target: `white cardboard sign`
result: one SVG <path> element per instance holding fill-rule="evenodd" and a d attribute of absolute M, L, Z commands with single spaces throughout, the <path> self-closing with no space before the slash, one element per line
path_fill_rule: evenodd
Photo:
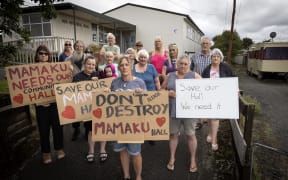
<path fill-rule="evenodd" d="M 198 79 L 180 79 L 176 80 L 176 118 L 205 118 L 228 119 L 238 119 L 239 117 L 238 79 L 236 76 L 232 78 L 216 78 L 212 79 L 208 78 Z"/>

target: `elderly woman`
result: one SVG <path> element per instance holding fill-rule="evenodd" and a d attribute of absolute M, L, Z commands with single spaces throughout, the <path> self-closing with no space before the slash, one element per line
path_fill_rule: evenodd
<path fill-rule="evenodd" d="M 136 50 L 132 48 L 128 48 L 126 51 L 127 56 L 128 54 L 129 60 L 132 62 L 129 64 L 133 65 L 138 63 L 138 59 L 136 54 Z"/>
<path fill-rule="evenodd" d="M 105 67 L 107 66 L 111 66 L 111 69 L 114 69 L 115 71 L 116 76 L 115 77 L 119 76 L 118 75 L 118 73 L 117 68 L 118 64 L 112 62 L 114 62 L 114 55 L 112 51 L 108 51 L 106 52 L 105 53 L 105 64 L 104 64 L 100 66 L 99 67 L 100 76 L 101 78 L 105 78 Z"/>
<path fill-rule="evenodd" d="M 40 141 L 42 156 L 42 162 L 45 164 L 49 164 L 53 161 L 52 160 L 50 145 L 50 130 L 52 127 L 53 135 L 53 140 L 54 148 L 56 152 L 56 159 L 60 159 L 64 158 L 65 154 L 63 150 L 63 130 L 61 125 L 60 127 L 60 124 L 57 107 L 56 103 L 49 103 L 47 104 L 37 104 L 36 107 L 36 111 L 37 123 L 40 137 Z M 41 45 L 37 48 L 35 56 L 35 63 L 44 63 L 51 62 L 51 55 L 49 50 L 45 45 Z"/>
<path fill-rule="evenodd" d="M 100 51 L 100 54 L 101 56 L 105 56 L 105 54 L 108 50 L 109 51 L 113 52 L 113 54 L 116 61 L 119 57 L 120 55 L 120 47 L 115 44 L 116 42 L 114 34 L 110 33 L 108 33 L 107 36 L 107 44 L 103 45 Z"/>
<path fill-rule="evenodd" d="M 184 132 L 187 137 L 187 141 L 189 149 L 190 155 L 190 165 L 189 172 L 193 173 L 197 171 L 196 154 L 197 144 L 197 140 L 195 134 L 195 127 L 196 123 L 195 119 L 176 118 L 176 79 L 199 79 L 202 77 L 195 72 L 190 71 L 190 61 L 188 57 L 182 55 L 177 61 L 177 71 L 169 73 L 168 76 L 165 80 L 162 85 L 162 89 L 167 89 L 169 93 L 169 105 L 170 127 L 170 138 L 169 142 L 170 152 L 170 159 L 166 167 L 168 170 L 172 171 L 174 170 L 175 156 L 176 151 L 179 139 L 181 124 L 184 128 Z"/>
<path fill-rule="evenodd" d="M 149 55 L 147 51 L 143 49 L 138 52 L 139 63 L 135 64 L 133 70 L 133 75 L 141 79 L 145 82 L 147 90 L 150 91 L 155 91 L 160 89 L 160 84 L 158 74 L 155 68 L 152 64 L 148 64 Z"/>
<path fill-rule="evenodd" d="M 176 63 L 178 55 L 178 48 L 176 44 L 170 44 L 168 47 L 169 52 L 169 56 L 168 59 L 165 60 L 162 68 L 162 75 L 164 75 L 164 76 L 171 72 L 177 71 L 176 70 Z"/>
<path fill-rule="evenodd" d="M 234 73 L 228 64 L 222 62 L 224 58 L 223 54 L 220 49 L 214 48 L 211 53 L 211 57 L 212 63 L 205 68 L 202 74 L 202 77 L 205 78 L 217 78 L 230 77 L 234 77 L 235 75 Z M 208 134 L 207 139 L 206 139 L 208 143 L 211 143 L 212 150 L 214 151 L 218 150 L 217 134 L 218 132 L 219 124 L 219 120 L 218 120 L 213 119 L 208 121 L 208 126 L 209 130 Z"/>
<path fill-rule="evenodd" d="M 60 54 L 59 58 L 59 62 L 62 62 L 66 60 L 66 58 L 71 56 L 73 52 L 72 45 L 73 44 L 69 41 L 65 41 L 64 45 L 64 49 L 62 53 Z"/>
<path fill-rule="evenodd" d="M 132 159 L 135 173 L 136 177 L 136 180 L 140 180 L 142 179 L 141 175 L 142 171 L 142 163 L 141 148 L 141 144 L 131 143 L 114 143 L 114 151 L 119 152 L 120 152 L 120 158 L 123 172 L 124 176 L 124 179 L 129 180 L 130 178 L 129 166 L 130 162 L 130 156 L 132 156 Z M 144 81 L 132 75 L 132 67 L 130 63 L 129 58 L 125 56 L 122 57 L 120 57 L 118 66 L 119 72 L 120 70 L 121 77 L 120 77 L 113 79 L 111 86 L 111 91 L 129 91 L 133 90 L 137 93 L 147 89 L 146 88 Z M 109 93 L 109 90 L 105 90 L 108 91 Z"/>

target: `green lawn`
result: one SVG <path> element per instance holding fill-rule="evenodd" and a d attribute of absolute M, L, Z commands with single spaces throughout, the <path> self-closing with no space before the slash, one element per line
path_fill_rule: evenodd
<path fill-rule="evenodd" d="M 9 92 L 8 85 L 6 80 L 0 80 L 0 94 L 9 94 Z"/>

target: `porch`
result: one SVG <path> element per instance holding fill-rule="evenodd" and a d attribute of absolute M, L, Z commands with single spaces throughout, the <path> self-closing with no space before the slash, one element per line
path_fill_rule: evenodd
<path fill-rule="evenodd" d="M 44 45 L 48 47 L 51 53 L 52 58 L 53 62 L 57 62 L 58 60 L 59 55 L 63 52 L 64 48 L 64 45 L 65 41 L 71 41 L 72 45 L 74 43 L 74 39 L 70 38 L 58 37 L 32 37 L 29 43 L 24 43 L 24 44 L 21 49 L 20 47 L 17 51 L 15 58 L 9 63 L 14 64 L 25 64 L 34 63 L 34 58 L 36 50 L 39 45 Z M 17 41 L 10 41 L 12 42 L 7 42 L 4 44 L 11 44 L 16 46 L 17 45 Z"/>

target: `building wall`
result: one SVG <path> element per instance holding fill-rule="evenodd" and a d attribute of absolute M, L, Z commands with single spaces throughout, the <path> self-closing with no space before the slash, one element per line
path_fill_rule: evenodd
<path fill-rule="evenodd" d="M 51 26 L 51 37 L 58 37 L 63 38 L 74 39 L 74 24 L 72 15 L 62 14 L 64 13 L 59 12 L 56 19 L 52 19 L 50 20 Z M 84 41 L 85 45 L 88 45 L 92 43 L 92 26 L 90 21 L 81 19 L 76 17 L 76 39 Z M 15 41 L 16 40 L 20 39 L 19 35 L 14 33 L 12 37 L 10 37 L 4 34 L 3 38 L 3 42 Z M 21 23 L 21 19 L 20 17 L 20 21 Z"/>
<path fill-rule="evenodd" d="M 143 42 L 145 50 L 151 51 L 154 47 L 154 38 L 159 35 L 162 37 L 163 42 L 166 49 L 168 49 L 168 45 L 171 43 L 176 43 L 179 49 L 179 55 L 183 54 L 186 51 L 193 51 L 200 48 L 200 37 L 198 42 L 198 39 L 193 40 L 186 38 L 187 24 L 184 20 L 186 16 L 177 15 L 147 8 L 144 8 L 128 5 L 110 12 L 104 15 L 107 15 L 129 23 L 136 25 L 136 41 L 140 40 Z"/>
<path fill-rule="evenodd" d="M 53 19 L 51 25 L 52 23 L 52 32 L 53 36 L 57 36 L 67 38 L 73 38 L 74 40 L 74 26 L 73 17 L 62 13 L 59 13 L 56 19 Z M 76 17 L 76 40 L 80 40 L 84 41 L 85 45 L 86 46 L 92 43 L 92 27 L 91 22 L 86 20 L 80 19 Z"/>

